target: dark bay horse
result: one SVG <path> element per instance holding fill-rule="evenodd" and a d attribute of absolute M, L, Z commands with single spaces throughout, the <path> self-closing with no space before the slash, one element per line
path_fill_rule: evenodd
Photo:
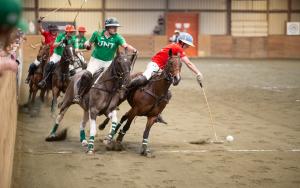
<path fill-rule="evenodd" d="M 81 127 L 85 127 L 88 120 L 90 120 L 90 137 L 88 145 L 88 153 L 94 153 L 94 139 L 96 132 L 96 117 L 104 114 L 107 116 L 116 108 L 119 103 L 119 98 L 120 90 L 122 86 L 128 84 L 130 80 L 130 74 L 131 64 L 133 60 L 135 55 L 130 58 L 127 57 L 132 56 L 127 53 L 123 54 L 118 53 L 114 59 L 109 67 L 102 73 L 97 77 L 89 91 L 84 95 L 79 105 L 83 108 L 83 116 L 81 124 Z M 77 91 L 77 86 L 81 76 L 88 71 L 84 70 L 74 76 L 69 85 L 66 92 L 63 100 L 60 106 L 60 111 L 56 119 L 55 124 L 50 134 L 46 139 L 46 141 L 55 141 L 64 139 L 66 132 L 63 130 L 64 134 L 56 134 L 56 131 L 60 123 L 69 107 L 73 104 L 73 99 Z M 80 133 L 81 138 L 85 139 L 85 134 L 84 129 Z"/>
<path fill-rule="evenodd" d="M 149 133 L 152 126 L 156 121 L 158 116 L 164 109 L 168 103 L 171 98 L 171 93 L 169 90 L 170 85 L 172 84 L 175 86 L 179 84 L 180 80 L 181 64 L 179 56 L 173 56 L 171 52 L 169 52 L 169 57 L 168 62 L 165 68 L 161 73 L 156 75 L 152 77 L 147 85 L 141 88 L 130 91 L 127 97 L 127 100 L 131 107 L 131 109 L 122 117 L 120 122 L 116 128 L 112 133 L 115 134 L 125 121 L 127 121 L 121 130 L 120 130 L 116 139 L 116 148 L 120 149 L 123 138 L 127 131 L 128 131 L 133 120 L 137 116 L 147 116 L 147 122 L 146 127 L 144 131 L 141 152 L 141 154 L 146 156 L 151 153 L 147 146 L 148 142 Z"/>
<path fill-rule="evenodd" d="M 69 65 L 74 63 L 75 59 L 75 50 L 73 46 L 71 45 L 67 45 L 64 49 L 63 54 L 60 61 L 56 64 L 55 65 L 54 70 L 52 74 L 52 97 L 53 95 L 51 107 L 51 112 L 55 112 L 57 103 L 57 98 L 59 97 L 60 93 L 61 92 L 65 93 L 68 86 L 70 82 L 69 73 Z"/>
<path fill-rule="evenodd" d="M 50 46 L 48 45 L 42 45 L 40 48 L 37 56 L 37 60 L 40 62 L 41 62 L 38 67 L 34 73 L 31 77 L 29 83 L 29 96 L 27 105 L 30 109 L 30 106 L 34 104 L 36 95 L 39 89 L 38 84 L 42 79 L 43 77 L 44 68 L 49 59 L 50 55 Z M 46 90 L 47 89 L 41 89 L 41 93 L 40 96 L 42 101 L 44 101 L 44 94 Z"/>

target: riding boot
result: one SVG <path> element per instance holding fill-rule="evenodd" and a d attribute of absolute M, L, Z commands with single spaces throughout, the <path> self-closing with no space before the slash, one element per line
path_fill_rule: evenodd
<path fill-rule="evenodd" d="M 41 80 L 38 84 L 39 87 L 41 88 L 45 88 L 48 78 L 52 72 L 53 69 L 55 64 L 53 63 L 55 62 L 50 61 L 52 62 L 47 63 L 45 69 L 45 71 L 43 75 L 43 80 Z"/>
<path fill-rule="evenodd" d="M 130 91 L 130 90 L 138 88 L 138 87 L 146 85 L 148 82 L 147 78 L 145 76 L 141 75 L 138 76 L 131 80 L 131 81 L 127 87 L 125 88 Z"/>
<path fill-rule="evenodd" d="M 29 67 L 28 74 L 28 75 L 25 81 L 26 84 L 30 84 L 29 83 L 31 76 L 33 76 L 35 71 L 36 71 L 37 67 L 34 63 L 31 63 Z"/>
<path fill-rule="evenodd" d="M 83 96 L 90 88 L 92 84 L 92 74 L 88 71 L 84 73 L 79 81 L 79 85 L 77 95 L 74 97 L 73 102 L 74 103 L 75 103 L 79 104 Z"/>

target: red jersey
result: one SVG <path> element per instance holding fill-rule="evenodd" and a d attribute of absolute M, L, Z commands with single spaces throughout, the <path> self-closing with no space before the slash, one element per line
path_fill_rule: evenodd
<path fill-rule="evenodd" d="M 172 49 L 172 54 L 175 55 L 179 54 L 181 58 L 185 56 L 186 56 L 185 52 L 184 52 L 182 47 L 177 43 L 174 43 L 170 44 L 161 49 L 155 56 L 153 56 L 151 60 L 157 64 L 160 68 L 161 69 L 163 69 L 167 63 L 169 56 L 169 49 Z"/>
<path fill-rule="evenodd" d="M 45 40 L 45 44 L 49 44 L 50 46 L 50 55 L 52 55 L 54 50 L 54 43 L 57 35 L 53 35 L 49 32 L 47 31 L 45 31 L 41 34 L 44 36 Z"/>

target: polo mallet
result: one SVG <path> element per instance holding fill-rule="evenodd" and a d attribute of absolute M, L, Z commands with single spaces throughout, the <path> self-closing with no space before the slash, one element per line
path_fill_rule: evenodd
<path fill-rule="evenodd" d="M 42 20 L 47 17 L 61 9 L 67 7 L 68 3 L 71 8 L 71 1 L 69 0 L 67 0 L 66 4 L 62 7 L 59 7 L 55 9 L 44 16 L 39 18 Z"/>
<path fill-rule="evenodd" d="M 38 48 L 37 47 L 42 45 L 40 42 L 35 44 L 30 44 L 30 47 L 34 49 Z"/>
<path fill-rule="evenodd" d="M 75 23 L 80 11 L 82 10 L 83 6 L 87 1 L 88 0 L 83 0 L 80 8 L 76 14 L 73 22 L 74 26 L 75 24 Z"/>
<path fill-rule="evenodd" d="M 210 122 L 213 134 L 214 140 L 210 141 L 211 143 L 220 144 L 224 143 L 224 141 L 218 139 L 215 128 L 214 123 L 213 117 L 212 114 L 211 109 L 208 102 L 205 90 L 201 82 L 200 84 L 200 88 L 201 86 L 202 90 L 207 106 L 209 113 L 210 118 Z"/>

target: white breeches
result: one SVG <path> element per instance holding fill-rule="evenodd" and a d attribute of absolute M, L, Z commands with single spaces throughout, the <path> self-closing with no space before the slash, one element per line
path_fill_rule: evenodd
<path fill-rule="evenodd" d="M 144 75 L 147 79 L 148 80 L 151 78 L 154 73 L 159 71 L 160 69 L 158 65 L 154 62 L 149 62 L 146 69 L 143 74 L 143 77 Z"/>
<path fill-rule="evenodd" d="M 50 63 L 51 61 L 55 64 L 57 63 L 61 60 L 61 56 L 55 53 L 53 53 L 53 54 L 50 58 Z"/>
<path fill-rule="evenodd" d="M 104 61 L 97 59 L 93 57 L 91 57 L 87 67 L 87 70 L 92 73 L 92 75 L 98 70 L 101 68 L 104 68 L 105 71 L 110 65 L 112 61 Z"/>

